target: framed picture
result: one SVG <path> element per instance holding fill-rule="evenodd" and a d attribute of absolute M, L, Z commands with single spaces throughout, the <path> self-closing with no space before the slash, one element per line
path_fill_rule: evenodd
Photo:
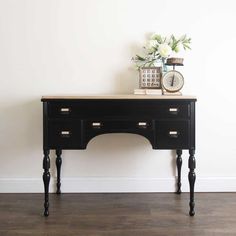
<path fill-rule="evenodd" d="M 139 88 L 144 89 L 161 89 L 162 68 L 163 67 L 144 67 L 139 69 Z"/>

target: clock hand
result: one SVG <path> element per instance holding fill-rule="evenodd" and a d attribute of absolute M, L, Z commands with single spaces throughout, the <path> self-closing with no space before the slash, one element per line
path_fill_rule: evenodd
<path fill-rule="evenodd" d="M 173 75 L 171 85 L 172 87 L 174 84 L 174 73 Z"/>

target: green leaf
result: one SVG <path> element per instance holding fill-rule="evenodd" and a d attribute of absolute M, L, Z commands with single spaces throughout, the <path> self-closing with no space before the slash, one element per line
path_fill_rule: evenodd
<path fill-rule="evenodd" d="M 136 55 L 136 60 L 145 61 L 145 58 L 142 57 L 138 55 Z"/>
<path fill-rule="evenodd" d="M 180 37 L 180 41 L 184 41 L 186 38 L 186 34 L 185 34 Z"/>
<path fill-rule="evenodd" d="M 184 49 L 186 50 L 186 48 L 191 50 L 190 46 L 186 44 L 183 44 Z"/>

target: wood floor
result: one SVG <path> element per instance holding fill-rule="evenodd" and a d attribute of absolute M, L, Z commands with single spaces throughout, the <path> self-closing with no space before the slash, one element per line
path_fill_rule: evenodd
<path fill-rule="evenodd" d="M 59 236 L 67 236 L 71 235 L 80 236 L 164 236 L 194 236 L 229 235 L 236 236 L 236 193 L 200 193 L 196 194 L 196 214 L 193 218 L 188 216 L 188 207 L 189 195 L 186 193 L 179 195 L 170 193 L 166 194 L 160 193 L 157 194 L 149 193 L 134 194 L 62 194 L 60 197 L 55 194 L 50 194 L 50 215 L 47 219 L 42 215 L 43 209 L 43 194 L 0 194 L 0 236 L 37 236 L 41 235 L 50 236 L 54 235 Z"/>

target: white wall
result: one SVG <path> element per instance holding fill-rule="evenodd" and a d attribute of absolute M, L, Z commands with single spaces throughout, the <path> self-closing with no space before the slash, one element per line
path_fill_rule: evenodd
<path fill-rule="evenodd" d="M 35 192 L 44 191 L 41 179 L 42 171 L 42 105 L 39 98 L 43 95 L 58 94 L 95 94 L 132 93 L 134 87 L 138 87 L 138 74 L 132 68 L 131 59 L 140 49 L 150 33 L 168 34 L 173 33 L 178 35 L 186 33 L 192 38 L 192 50 L 186 55 L 184 68 L 185 82 L 184 93 L 198 96 L 197 109 L 197 176 L 196 191 L 236 191 L 236 114 L 235 110 L 236 104 L 235 88 L 236 84 L 235 62 L 236 48 L 236 33 L 234 23 L 236 22 L 235 1 L 195 1 L 181 0 L 177 1 L 151 0 L 19 0 L 0 0 L 0 174 L 0 192 Z M 86 151 L 64 151 L 63 156 L 62 178 L 64 191 L 174 191 L 175 161 L 174 152 L 152 150 L 150 144 L 142 137 L 130 134 L 113 134 L 97 137 L 90 142 Z M 187 162 L 188 154 L 185 150 L 183 157 L 183 189 L 188 191 L 187 176 Z M 51 156 L 52 164 L 52 176 L 55 178 L 54 151 Z"/>

